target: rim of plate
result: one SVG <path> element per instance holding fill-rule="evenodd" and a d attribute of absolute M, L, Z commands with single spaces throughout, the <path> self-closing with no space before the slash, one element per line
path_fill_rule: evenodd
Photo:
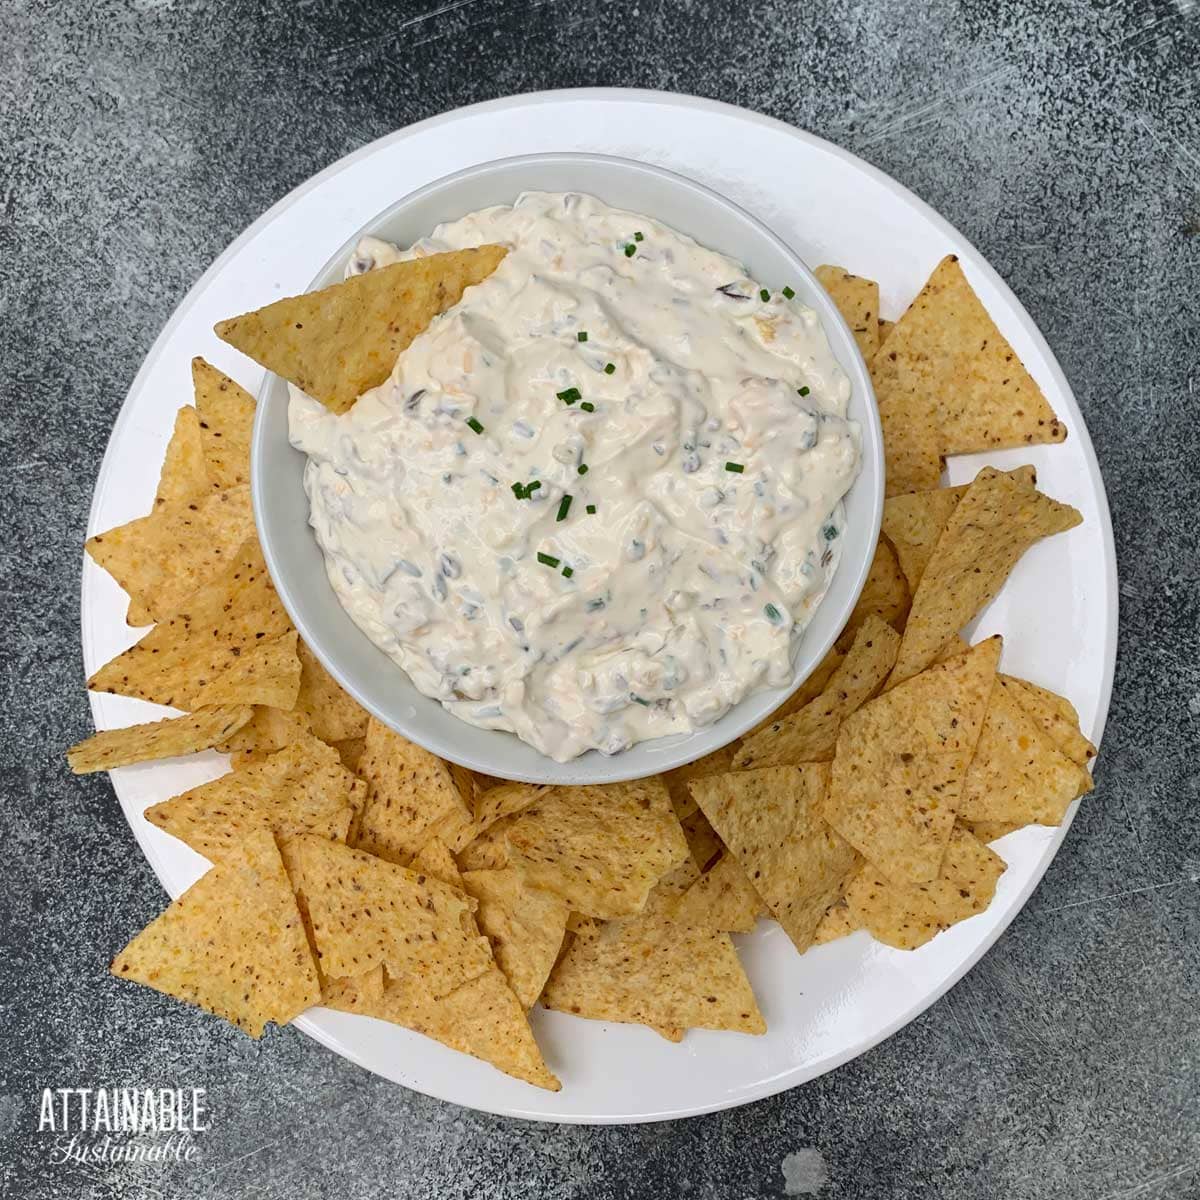
<path fill-rule="evenodd" d="M 1080 448 L 1096 500 L 1104 555 L 1104 580 L 1111 600 L 1104 627 L 1104 667 L 1091 737 L 1099 749 L 1110 705 L 1115 669 L 1119 604 L 1115 542 L 1106 490 L 1090 435 L 1073 392 L 1052 350 L 1020 300 L 985 258 L 959 230 L 901 183 L 846 149 L 778 119 L 717 100 L 649 89 L 611 87 L 545 90 L 504 97 L 457 108 L 383 135 L 329 165 L 280 199 L 239 234 L 202 274 L 173 312 L 151 346 L 129 388 L 110 435 L 89 507 L 88 530 L 92 530 L 114 466 L 113 447 L 133 416 L 128 400 L 141 386 L 172 334 L 209 284 L 242 247 L 277 215 L 349 166 L 386 146 L 473 114 L 572 101 L 634 101 L 722 114 L 783 134 L 846 163 L 866 175 L 974 259 L 977 269 L 1007 304 L 1014 318 L 1044 359 L 1050 378 L 1078 419 L 1072 431 Z M 988 952 L 1029 900 L 1065 838 L 1079 805 L 1074 803 L 1004 915 L 954 970 L 901 1014 L 848 1049 L 767 1078 L 732 1097 L 708 1103 L 637 1114 L 549 1114 L 532 1106 L 486 1107 L 467 1104 L 434 1085 L 402 1084 L 435 1099 L 519 1119 L 564 1124 L 633 1124 L 703 1115 L 768 1098 L 818 1077 L 866 1053 L 916 1018 L 943 996 Z M 316 1041 L 370 1071 L 375 1069 L 312 1018 L 303 1016 L 292 1023 Z M 164 888 L 172 895 L 165 864 L 154 844 L 144 844 L 133 828 L 135 839 Z M 83 570 L 87 554 L 81 551 L 81 641 L 87 650 L 85 619 L 89 590 Z M 103 696 L 88 692 L 94 718 Z"/>
<path fill-rule="evenodd" d="M 521 742 L 513 732 L 481 729 L 450 714 L 451 723 L 434 716 L 449 732 L 412 726 L 417 717 L 412 705 L 439 706 L 439 701 L 419 693 L 403 668 L 377 647 L 341 606 L 324 576 L 313 586 L 290 552 L 283 550 L 289 531 L 275 501 L 285 471 L 277 460 L 270 476 L 261 467 L 265 457 L 278 459 L 280 448 L 267 445 L 277 435 L 278 406 L 286 403 L 288 381 L 268 370 L 258 391 L 251 450 L 251 490 L 256 525 L 266 565 L 282 602 L 307 645 L 334 679 L 364 708 L 391 729 L 442 758 L 479 773 L 511 781 L 564 786 L 618 783 L 648 778 L 690 763 L 724 748 L 756 726 L 804 684 L 834 644 L 865 587 L 877 545 L 884 498 L 884 463 L 882 434 L 869 371 L 849 326 L 800 255 L 761 219 L 719 191 L 669 169 L 619 156 L 580 151 L 531 153 L 490 160 L 441 176 L 393 201 L 370 218 L 323 263 L 305 290 L 326 286 L 329 275 L 340 272 L 359 240 L 387 223 L 396 214 L 475 179 L 514 170 L 579 164 L 658 179 L 664 186 L 699 195 L 711 208 L 724 210 L 761 236 L 789 266 L 792 280 L 808 291 L 831 349 L 854 389 L 862 438 L 859 472 L 840 504 L 868 508 L 853 518 L 863 531 L 844 537 L 854 548 L 843 552 L 811 620 L 791 645 L 792 678 L 788 686 L 751 691 L 717 721 L 687 732 L 647 739 L 611 757 L 593 750 L 561 763 Z M 382 670 L 398 672 L 413 698 L 394 697 L 389 708 L 363 684 L 364 671 L 350 669 L 356 652 L 337 639 L 317 636 L 327 593 L 348 620 L 337 619 L 357 647 L 371 646 Z M 505 754 L 520 756 L 510 762 L 501 761 Z M 312 536 L 306 512 L 305 529 Z"/>

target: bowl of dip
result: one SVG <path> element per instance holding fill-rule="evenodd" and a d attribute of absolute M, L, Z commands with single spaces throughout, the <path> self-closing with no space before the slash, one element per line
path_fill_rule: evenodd
<path fill-rule="evenodd" d="M 376 216 L 319 271 L 312 289 L 405 258 L 496 242 L 510 248 L 497 270 L 411 343 L 388 380 L 337 416 L 272 374 L 260 392 L 252 446 L 252 493 L 259 534 L 272 580 L 301 635 L 339 683 L 379 720 L 439 756 L 489 776 L 558 785 L 615 782 L 669 770 L 721 748 L 760 722 L 805 680 L 836 639 L 862 589 L 875 548 L 883 497 L 882 440 L 868 373 L 848 327 L 797 254 L 746 211 L 692 180 L 646 164 L 597 155 L 543 154 L 482 164 L 427 185 Z"/>

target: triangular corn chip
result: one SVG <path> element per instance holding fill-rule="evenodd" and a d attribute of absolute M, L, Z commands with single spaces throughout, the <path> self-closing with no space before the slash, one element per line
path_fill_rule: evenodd
<path fill-rule="evenodd" d="M 851 921 L 887 945 L 906 950 L 916 949 L 953 924 L 985 911 L 994 896 L 996 884 L 1006 867 L 1003 860 L 969 833 L 956 827 L 951 833 L 937 876 L 929 882 L 910 884 L 893 882 L 869 862 L 847 883 L 846 896 Z"/>
<path fill-rule="evenodd" d="M 296 650 L 298 635 L 294 629 L 278 638 L 260 642 L 234 659 L 223 671 L 201 689 L 193 701 L 198 705 L 223 704 L 233 703 L 266 706 L 288 711 L 294 706 L 300 685 L 300 663 Z"/>
<path fill-rule="evenodd" d="M 1072 801 L 1093 788 L 1089 771 L 1057 750 L 1022 707 L 1015 694 L 999 683 L 993 690 L 976 750 L 966 773 L 958 805 L 958 814 L 967 820 L 1058 826 Z"/>
<path fill-rule="evenodd" d="M 979 821 L 967 820 L 959 816 L 955 824 L 971 833 L 980 841 L 984 843 L 992 843 L 1017 830 L 1025 827 L 1025 822 Z"/>
<path fill-rule="evenodd" d="M 264 831 L 252 832 L 234 855 L 208 872 L 143 931 L 112 961 L 112 974 L 144 984 L 227 1019 L 252 1036 L 260 1037 L 268 1020 L 283 1025 L 320 999 L 318 976 L 293 893 L 271 833 Z"/>
<path fill-rule="evenodd" d="M 832 647 L 799 688 L 773 712 L 744 736 L 748 738 L 806 706 L 824 690 L 832 676 L 841 664 L 845 656 L 842 651 Z M 663 777 L 669 780 L 672 772 Z M 728 765 L 723 770 L 731 769 Z M 719 770 L 710 773 L 721 773 Z"/>
<path fill-rule="evenodd" d="M 198 414 L 208 476 L 217 488 L 227 488 L 250 484 L 250 445 L 256 406 L 254 399 L 245 389 L 201 358 L 191 360 L 196 409 Z"/>
<path fill-rule="evenodd" d="M 837 649 L 844 652 L 849 649 L 858 631 L 869 615 L 877 616 L 898 631 L 902 630 L 910 606 L 911 598 L 906 578 L 900 568 L 895 552 L 882 536 L 878 542 L 864 587 L 836 644 Z"/>
<path fill-rule="evenodd" d="M 261 758 L 293 743 L 313 740 L 309 715 L 295 710 L 287 710 L 264 706 L 256 706 L 250 721 L 230 739 L 219 748 L 228 752 L 255 753 Z"/>
<path fill-rule="evenodd" d="M 475 797 L 474 812 L 475 823 L 481 833 L 503 818 L 522 811 L 543 795 L 546 790 L 543 786 L 514 782 L 506 782 L 479 792 Z"/>
<path fill-rule="evenodd" d="M 445 996 L 436 999 L 406 980 L 389 978 L 381 1001 L 373 1015 L 426 1035 L 460 1052 L 479 1058 L 511 1076 L 550 1091 L 558 1091 L 561 1085 L 545 1063 L 528 1022 L 526 1012 L 499 969 L 493 966 Z"/>
<path fill-rule="evenodd" d="M 1002 675 L 997 678 L 1000 685 L 1010 692 L 1047 738 L 1064 754 L 1074 762 L 1083 766 L 1096 754 L 1096 747 L 1081 733 L 1077 711 L 1068 700 L 1047 689 L 1018 678 Z"/>
<path fill-rule="evenodd" d="M 189 708 L 203 687 L 243 653 L 261 641 L 278 637 L 290 628 L 290 621 L 271 583 L 256 539 L 249 539 L 234 556 L 227 569 L 193 595 L 180 610 L 148 632 L 141 640 L 98 670 L 87 682 L 92 690 L 132 696 L 180 708 Z"/>
<path fill-rule="evenodd" d="M 821 285 L 829 294 L 852 333 L 864 359 L 869 363 L 879 347 L 879 287 L 876 282 L 850 273 L 838 266 L 824 265 L 816 267 L 814 273 Z"/>
<path fill-rule="evenodd" d="M 679 1040 L 683 1029 L 697 1027 L 760 1034 L 767 1029 L 729 935 L 677 923 L 670 917 L 680 894 L 696 877 L 691 863 L 656 887 L 641 914 L 625 919 L 582 926 L 552 972 L 542 996 L 543 1006 L 594 1019 L 650 1025 L 671 1040 Z"/>
<path fill-rule="evenodd" d="M 304 898 L 323 973 L 332 978 L 355 976 L 382 964 L 391 975 L 427 989 L 432 997 L 442 996 L 488 969 L 493 960 L 487 941 L 477 933 L 472 915 L 474 903 L 461 892 L 426 876 L 320 837 L 304 834 L 280 838 L 280 845 L 294 889 Z"/>
<path fill-rule="evenodd" d="M 330 742 L 365 736 L 369 715 L 328 673 L 308 646 L 301 642 L 298 651 L 301 667 L 300 688 L 295 707 L 309 715 L 313 733 L 323 740 Z"/>
<path fill-rule="evenodd" d="M 212 862 L 220 861 L 235 852 L 250 831 L 266 828 L 278 834 L 309 833 L 344 842 L 352 815 L 349 797 L 353 779 L 333 754 L 317 756 L 307 744 L 300 743 L 283 749 L 255 765 L 225 775 L 146 809 L 145 819 L 183 841 Z"/>
<path fill-rule="evenodd" d="M 880 618 L 872 614 L 863 623 L 847 655 L 830 679 L 824 691 L 804 708 L 747 738 L 734 757 L 738 769 L 832 760 L 841 723 L 878 691 L 892 669 L 901 637 Z"/>
<path fill-rule="evenodd" d="M 892 544 L 911 591 L 915 590 L 945 526 L 968 489 L 966 485 L 925 492 L 915 492 L 890 498 L 883 505 L 882 531 Z M 1024 466 L 1007 473 L 1013 478 L 1032 487 L 1037 481 L 1033 466 Z"/>
<path fill-rule="evenodd" d="M 885 462 L 885 495 L 889 497 L 909 492 L 935 490 L 940 484 L 943 461 L 935 407 L 932 398 L 917 392 L 904 391 L 893 381 L 881 378 L 878 365 L 888 357 L 881 351 L 871 361 L 871 373 L 882 431 Z"/>
<path fill-rule="evenodd" d="M 1042 538 L 1070 529 L 1083 520 L 1077 510 L 1049 498 L 1003 472 L 984 467 L 968 489 L 946 525 L 916 591 L 889 687 L 913 676 L 929 665 L 951 636 L 963 628 L 997 593 L 1023 553 Z"/>
<path fill-rule="evenodd" d="M 422 848 L 410 865 L 412 870 L 419 874 L 427 874 L 438 881 L 463 891 L 463 879 L 452 854 L 440 838 L 432 837 Z"/>
<path fill-rule="evenodd" d="M 484 831 L 475 835 L 463 848 L 455 852 L 457 866 L 463 871 L 490 869 L 501 869 L 510 865 L 511 857 L 507 841 L 507 833 L 516 820 L 516 815 L 510 815 L 497 821 Z"/>
<path fill-rule="evenodd" d="M 943 454 L 957 454 L 1065 440 L 1066 430 L 969 285 L 955 255 L 942 259 L 927 283 L 888 336 L 886 350 L 876 356 L 873 365 L 877 391 L 882 395 L 920 395 L 933 401 Z"/>
<path fill-rule="evenodd" d="M 511 861 L 522 869 L 531 884 L 559 894 L 575 912 L 606 919 L 640 912 L 652 887 L 665 875 L 688 858 L 688 847 L 664 785 L 654 778 L 625 783 L 551 788 L 515 818 L 505 834 Z"/>
<path fill-rule="evenodd" d="M 823 814 L 833 827 L 887 877 L 903 884 L 934 880 L 953 826 L 963 782 L 983 725 L 1001 648 L 1001 639 L 993 636 L 961 656 L 936 665 L 872 701 L 846 720 L 840 732 Z"/>
<path fill-rule="evenodd" d="M 322 979 L 320 1005 L 341 1011 L 366 1015 L 375 1015 L 382 1006 L 385 981 L 385 970 L 380 966 L 355 976 L 336 979 Z"/>
<path fill-rule="evenodd" d="M 358 767 L 365 749 L 365 736 L 338 740 L 331 743 L 338 751 L 344 766 L 351 771 L 357 773 Z"/>
<path fill-rule="evenodd" d="M 811 945 L 816 929 L 827 908 L 841 896 L 845 880 L 858 861 L 854 849 L 827 824 L 820 812 L 829 785 L 829 767 L 824 764 L 810 764 L 800 767 L 775 767 L 735 773 L 694 782 L 691 790 L 723 842 L 736 857 L 749 880 L 801 954 Z"/>
<path fill-rule="evenodd" d="M 101 731 L 67 750 L 68 765 L 75 774 L 86 774 L 152 760 L 183 756 L 216 746 L 250 719 L 251 710 L 244 706 L 224 706 L 204 709 L 184 716 L 116 729 Z"/>
<path fill-rule="evenodd" d="M 194 406 L 185 406 L 177 410 L 173 432 L 166 451 L 155 496 L 155 507 L 192 500 L 206 495 L 212 488 L 206 467 L 198 413 Z"/>
<path fill-rule="evenodd" d="M 673 917 L 678 923 L 704 929 L 728 932 L 751 932 L 755 927 L 758 916 L 766 913 L 767 909 L 735 855 L 725 851 L 713 865 L 682 894 L 673 912 Z"/>
<path fill-rule="evenodd" d="M 490 245 L 399 262 L 362 274 L 309 294 L 287 298 L 250 313 L 217 323 L 217 335 L 268 369 L 285 378 L 336 413 L 347 411 L 362 393 L 385 382 L 402 351 L 440 314 L 457 304 L 466 288 L 481 282 L 494 271 L 506 252 L 503 247 Z"/>
<path fill-rule="evenodd" d="M 447 821 L 470 824 L 471 816 L 455 785 L 445 762 L 390 730 L 372 717 L 367 726 L 364 752 L 359 764 L 359 772 L 370 784 L 370 796 L 360 824 L 357 846 L 391 862 L 407 863 L 433 835 L 440 836 Z"/>
<path fill-rule="evenodd" d="M 186 598 L 220 573 L 247 538 L 253 537 L 255 529 L 248 487 L 210 493 L 200 498 L 157 506 L 150 515 L 89 538 L 84 547 L 96 563 L 108 572 L 130 596 L 128 623 L 135 627 L 162 620 L 179 610 Z"/>
<path fill-rule="evenodd" d="M 569 910 L 565 902 L 554 894 L 529 885 L 518 870 L 508 869 L 465 872 L 462 876 L 462 888 L 478 902 L 476 917 L 479 928 L 488 937 L 496 961 L 524 1008 L 531 1008 L 539 996 L 562 945 Z"/>
<path fill-rule="evenodd" d="M 895 326 L 896 322 L 881 318 L 878 323 L 879 347 L 881 349 L 889 334 Z"/>
<path fill-rule="evenodd" d="M 845 900 L 841 899 L 832 905 L 821 918 L 813 937 L 813 945 L 823 945 L 849 935 L 861 927 L 852 914 Z"/>

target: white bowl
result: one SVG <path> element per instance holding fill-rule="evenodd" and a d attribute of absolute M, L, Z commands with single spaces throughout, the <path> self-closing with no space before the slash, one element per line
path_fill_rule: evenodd
<path fill-rule="evenodd" d="M 301 636 L 332 675 L 365 708 L 397 732 L 446 759 L 481 773 L 514 780 L 574 785 L 635 779 L 674 768 L 721 748 L 760 722 L 809 676 L 842 629 L 862 589 L 876 546 L 882 506 L 884 477 L 881 433 L 868 372 L 851 334 L 830 299 L 798 256 L 755 218 L 720 195 L 675 173 L 620 158 L 573 153 L 529 155 L 486 163 L 443 178 L 403 198 L 369 222 L 314 276 L 312 290 L 338 281 L 358 239 L 370 234 L 405 246 L 431 232 L 435 226 L 486 206 L 510 203 L 524 190 L 587 192 L 618 208 L 655 216 L 704 245 L 744 263 L 753 279 L 775 289 L 789 283 L 803 302 L 817 311 L 832 349 L 853 387 L 848 413 L 862 428 L 862 472 L 844 500 L 847 517 L 840 561 L 825 596 L 796 646 L 793 684 L 752 694 L 712 725 L 698 731 L 651 740 L 611 757 L 592 751 L 566 763 L 556 763 L 510 733 L 477 729 L 418 692 L 402 669 L 372 643 L 345 612 L 327 580 L 323 555 L 309 526 L 309 503 L 302 484 L 306 457 L 289 444 L 287 384 L 269 373 L 260 392 L 252 445 L 252 496 L 259 537 L 272 579 Z"/>

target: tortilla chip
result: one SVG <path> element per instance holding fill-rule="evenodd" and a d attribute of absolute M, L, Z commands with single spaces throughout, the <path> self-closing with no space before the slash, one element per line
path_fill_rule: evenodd
<path fill-rule="evenodd" d="M 374 1015 L 428 1036 L 452 1048 L 487 1062 L 508 1075 L 551 1091 L 558 1091 L 562 1085 L 546 1066 L 521 1004 L 500 971 L 494 966 L 436 1001 L 409 981 L 388 979 L 381 1004 Z"/>
<path fill-rule="evenodd" d="M 205 496 L 212 488 L 206 467 L 198 413 L 193 406 L 184 406 L 177 411 L 172 435 L 168 444 L 155 496 L 155 507 L 185 502 Z"/>
<path fill-rule="evenodd" d="M 890 498 L 885 502 L 881 530 L 891 543 L 910 588 L 915 591 L 940 536 L 962 497 L 966 493 L 968 484 L 929 492 L 916 492 Z M 1033 466 L 1024 466 L 1008 472 L 1011 477 L 1030 486 L 1036 484 L 1036 474 Z"/>
<path fill-rule="evenodd" d="M 979 740 L 1001 650 L 1001 639 L 995 636 L 978 644 L 968 653 L 936 665 L 872 701 L 846 720 L 839 734 L 830 787 L 822 812 L 831 825 L 881 872 L 898 883 L 922 883 L 935 878 L 952 829 L 965 776 Z"/>
<path fill-rule="evenodd" d="M 849 935 L 861 927 L 854 918 L 846 901 L 842 899 L 830 906 L 822 917 L 814 934 L 813 945 L 823 945 Z"/>
<path fill-rule="evenodd" d="M 670 917 L 680 894 L 695 878 L 696 868 L 690 864 L 654 888 L 642 913 L 630 918 L 582 926 L 553 970 L 542 995 L 543 1006 L 594 1019 L 650 1025 L 670 1040 L 679 1040 L 683 1029 L 697 1027 L 761 1034 L 767 1029 L 729 935 L 680 924 Z"/>
<path fill-rule="evenodd" d="M 775 710 L 747 733 L 743 738 L 750 738 L 762 730 L 806 706 L 825 689 L 829 681 L 844 659 L 844 653 L 835 647 L 831 647 L 824 657 L 796 691 Z M 732 748 L 726 748 L 730 752 L 732 762 Z M 710 773 L 721 773 L 719 770 Z"/>
<path fill-rule="evenodd" d="M 256 830 L 226 862 L 214 867 L 130 942 L 111 964 L 113 974 L 148 986 L 227 1019 L 256 1039 L 270 1020 L 282 1026 L 320 999 L 318 975 L 293 894 L 272 834 Z"/>
<path fill-rule="evenodd" d="M 353 846 L 357 841 L 362 815 L 369 798 L 369 786 L 365 780 L 356 777 L 351 787 L 350 794 L 348 800 L 352 810 L 352 815 L 345 840 L 347 844 Z"/>
<path fill-rule="evenodd" d="M 191 360 L 196 407 L 201 430 L 207 473 L 216 488 L 227 488 L 250 484 L 250 445 L 256 406 L 254 399 L 245 389 L 201 358 Z"/>
<path fill-rule="evenodd" d="M 900 392 L 896 385 L 880 378 L 875 366 L 888 356 L 878 353 L 870 365 L 882 432 L 885 463 L 885 496 L 889 497 L 910 492 L 936 489 L 940 483 L 943 461 L 935 408 L 932 399 L 919 393 Z"/>
<path fill-rule="evenodd" d="M 968 282 L 955 255 L 945 257 L 888 337 L 887 349 L 873 363 L 877 392 L 893 395 L 920 395 L 932 400 L 943 453 L 957 454 L 1064 441 L 1067 428 L 1057 419 L 1041 391 L 988 314 Z"/>
<path fill-rule="evenodd" d="M 433 835 L 442 836 L 447 823 L 470 823 L 471 815 L 452 780 L 449 769 L 441 759 L 395 733 L 372 717 L 367 726 L 364 752 L 358 770 L 371 786 L 370 796 L 360 824 L 357 846 L 373 854 L 399 864 L 407 863 Z M 443 836 L 449 846 L 452 840 Z"/>
<path fill-rule="evenodd" d="M 384 992 L 385 970 L 380 966 L 355 976 L 336 979 L 323 979 L 320 1002 L 322 1006 L 341 1011 L 372 1016 L 381 1006 Z"/>
<path fill-rule="evenodd" d="M 881 349 L 883 345 L 896 323 L 893 321 L 880 318 L 878 325 L 878 330 L 879 346 Z"/>
<path fill-rule="evenodd" d="M 466 872 L 462 877 L 462 886 L 478 903 L 476 918 L 479 927 L 488 938 L 496 961 L 524 1008 L 530 1009 L 539 997 L 561 948 L 569 912 L 567 904 L 555 894 L 529 885 L 518 870 L 509 869 Z"/>
<path fill-rule="evenodd" d="M 250 313 L 219 322 L 214 328 L 219 337 L 262 365 L 286 379 L 336 413 L 346 412 L 362 393 L 385 382 L 402 351 L 440 314 L 457 304 L 466 288 L 480 283 L 493 272 L 507 251 L 502 246 L 490 245 L 395 263 L 351 278 L 309 294 L 283 299 Z"/>
<path fill-rule="evenodd" d="M 211 493 L 201 498 L 158 506 L 150 515 L 89 538 L 84 546 L 89 554 L 130 596 L 128 623 L 134 627 L 161 620 L 177 611 L 192 593 L 219 574 L 246 539 L 255 535 L 248 487 Z"/>
<path fill-rule="evenodd" d="M 298 648 L 301 671 L 299 693 L 294 707 L 310 715 L 312 732 L 323 740 L 330 742 L 365 736 L 369 715 L 328 673 L 308 646 L 301 642 Z"/>
<path fill-rule="evenodd" d="M 489 969 L 493 960 L 486 940 L 478 935 L 472 915 L 474 903 L 461 892 L 432 878 L 323 838 L 302 834 L 280 838 L 280 848 L 295 891 L 303 896 L 309 914 L 322 971 L 332 979 L 357 975 L 382 964 L 393 977 L 409 980 L 436 999 Z"/>
<path fill-rule="evenodd" d="M 424 874 L 452 887 L 463 890 L 463 880 L 451 852 L 439 838 L 433 837 L 426 843 L 412 861 L 411 869 L 419 874 Z"/>
<path fill-rule="evenodd" d="M 1049 498 L 1008 475 L 985 467 L 972 483 L 947 524 L 917 588 L 889 687 L 913 676 L 930 664 L 949 638 L 970 621 L 997 593 L 1023 553 L 1040 539 L 1069 529 L 1082 522 L 1078 511 Z"/>
<path fill-rule="evenodd" d="M 236 703 L 271 707 L 288 711 L 294 706 L 300 683 L 300 664 L 296 649 L 298 635 L 294 629 L 279 638 L 260 642 L 233 660 L 225 670 L 201 689 L 194 701 L 197 705 Z"/>
<path fill-rule="evenodd" d="M 309 715 L 293 710 L 286 710 L 263 706 L 255 706 L 251 720 L 245 726 L 218 748 L 230 752 L 254 753 L 262 758 L 288 745 L 313 739 Z"/>
<path fill-rule="evenodd" d="M 151 807 L 143 813 L 148 821 L 181 840 L 212 862 L 221 861 L 234 853 L 250 831 L 268 829 L 277 834 L 310 833 L 336 841 L 345 841 L 353 812 L 349 800 L 353 777 L 340 765 L 333 751 L 315 752 L 309 744 L 300 743 L 283 749 L 255 765 L 225 775 Z"/>
<path fill-rule="evenodd" d="M 1022 707 L 1016 695 L 1001 685 L 994 687 L 979 740 L 964 781 L 957 812 L 967 820 L 1052 825 L 1060 824 L 1071 802 L 1093 788 L 1089 771 L 1060 752 L 1042 732 Z"/>
<path fill-rule="evenodd" d="M 92 690 L 132 696 L 183 709 L 191 707 L 204 686 L 242 654 L 261 641 L 277 638 L 291 628 L 289 619 L 271 583 L 256 539 L 248 539 L 224 571 L 189 598 L 181 610 L 149 631 L 140 641 L 99 669 L 87 682 Z"/>
<path fill-rule="evenodd" d="M 693 783 L 693 794 L 720 837 L 737 858 L 751 883 L 801 954 L 812 944 L 815 931 L 827 908 L 841 896 L 845 880 L 858 861 L 854 849 L 826 823 L 820 812 L 829 786 L 830 768 L 822 763 L 738 772 Z"/>
<path fill-rule="evenodd" d="M 500 819 L 481 833 L 476 834 L 468 843 L 455 853 L 457 864 L 461 871 L 502 869 L 510 865 L 511 858 L 507 840 L 507 833 L 517 819 L 514 814 Z"/>
<path fill-rule="evenodd" d="M 806 707 L 747 738 L 735 756 L 736 769 L 742 769 L 830 760 L 833 756 L 841 723 L 873 696 L 891 672 L 901 637 L 879 617 L 870 614 L 863 622 L 848 653 L 821 694 Z"/>
<path fill-rule="evenodd" d="M 846 897 L 852 919 L 885 944 L 904 950 L 916 949 L 950 926 L 986 910 L 994 895 L 996 885 L 1006 866 L 1002 859 L 965 830 L 953 828 L 936 878 L 924 883 L 903 884 L 890 880 L 869 863 L 847 884 Z"/>
<path fill-rule="evenodd" d="M 759 916 L 767 913 L 766 907 L 735 855 L 725 851 L 714 865 L 689 886 L 680 898 L 673 912 L 673 919 L 679 923 L 703 929 L 728 932 L 752 932 Z"/>
<path fill-rule="evenodd" d="M 902 631 L 910 606 L 911 598 L 907 582 L 900 568 L 895 552 L 884 538 L 880 536 L 865 584 L 845 627 L 836 642 L 836 648 L 844 652 L 848 650 L 856 635 L 868 616 L 875 615 L 898 631 Z"/>
<path fill-rule="evenodd" d="M 688 859 L 688 847 L 664 785 L 656 778 L 625 783 L 551 788 L 514 818 L 505 835 L 512 864 L 521 868 L 529 883 L 561 895 L 573 911 L 605 919 L 639 913 L 657 880 Z"/>
<path fill-rule="evenodd" d="M 822 286 L 829 294 L 852 333 L 863 358 L 869 363 L 879 347 L 879 287 L 876 282 L 852 274 L 838 266 L 822 265 L 815 269 L 814 274 Z"/>
<path fill-rule="evenodd" d="M 365 749 L 365 736 L 333 741 L 331 744 L 337 749 L 344 766 L 352 772 L 357 773 L 358 767 Z"/>
<path fill-rule="evenodd" d="M 122 728 L 101 731 L 67 750 L 68 764 L 74 774 L 92 773 L 146 761 L 177 757 L 210 748 L 218 744 L 250 719 L 251 711 L 248 707 L 223 706 L 203 709 L 183 716 Z"/>
<path fill-rule="evenodd" d="M 501 819 L 522 811 L 542 796 L 546 790 L 543 786 L 514 782 L 506 782 L 476 793 L 474 808 L 474 820 L 479 832 L 485 831 Z"/>
<path fill-rule="evenodd" d="M 1078 715 L 1074 707 L 1069 701 L 1053 692 L 1022 679 L 1001 674 L 997 679 L 1001 686 L 1010 692 L 1043 734 L 1064 754 L 1075 763 L 1084 766 L 1096 753 L 1096 748 L 1081 732 Z"/>
<path fill-rule="evenodd" d="M 991 843 L 1019 829 L 1027 827 L 1021 822 L 985 821 L 972 821 L 958 817 L 956 824 L 971 833 L 980 841 L 984 843 Z"/>

